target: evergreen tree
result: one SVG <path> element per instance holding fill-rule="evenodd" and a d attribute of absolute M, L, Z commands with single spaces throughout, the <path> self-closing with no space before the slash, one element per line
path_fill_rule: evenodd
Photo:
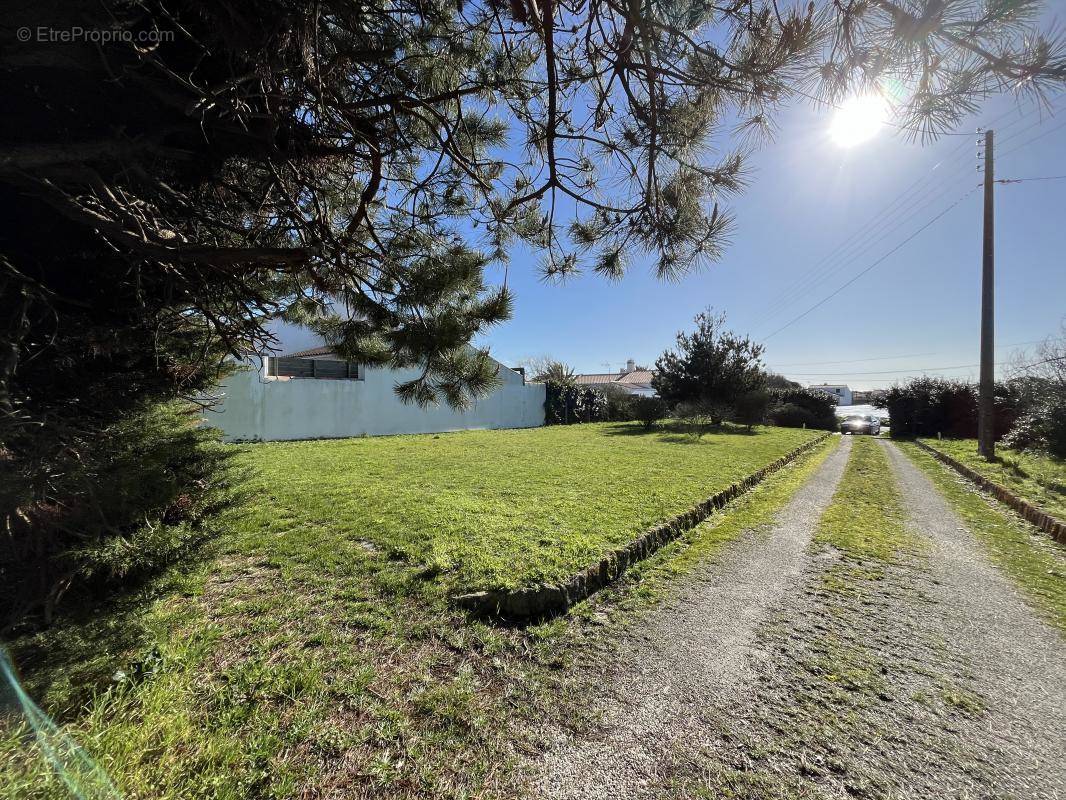
<path fill-rule="evenodd" d="M 725 314 L 714 314 L 708 310 L 697 315 L 695 319 L 696 329 L 691 333 L 682 331 L 677 334 L 675 350 L 664 352 L 656 362 L 652 384 L 660 398 L 672 406 L 683 404 L 702 407 L 717 425 L 734 406 L 738 397 L 763 387 L 764 373 L 760 360 L 763 346 L 725 329 Z"/>

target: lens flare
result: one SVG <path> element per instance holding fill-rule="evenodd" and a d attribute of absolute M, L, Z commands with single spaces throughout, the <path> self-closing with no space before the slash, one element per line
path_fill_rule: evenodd
<path fill-rule="evenodd" d="M 830 136 L 836 144 L 842 147 L 852 147 L 867 141 L 875 136 L 887 119 L 889 110 L 887 101 L 878 94 L 850 97 L 835 113 L 829 131 Z"/>
<path fill-rule="evenodd" d="M 122 800 L 122 795 L 114 786 L 101 766 L 33 702 L 19 683 L 12 664 L 4 651 L 0 648 L 0 723 L 13 723 L 15 733 L 24 735 L 28 747 L 35 747 L 36 753 L 43 759 L 42 768 L 52 768 L 66 786 L 73 797 L 79 800 Z"/>

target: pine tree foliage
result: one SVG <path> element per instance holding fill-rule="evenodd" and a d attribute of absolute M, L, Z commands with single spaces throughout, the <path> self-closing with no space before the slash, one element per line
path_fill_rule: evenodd
<path fill-rule="evenodd" d="M 695 317 L 695 330 L 691 332 L 682 331 L 677 334 L 675 349 L 664 352 L 656 362 L 652 385 L 659 397 L 671 406 L 685 404 L 701 408 L 718 423 L 732 410 L 738 398 L 746 394 L 764 388 L 765 375 L 761 362 L 763 346 L 725 328 L 725 315 L 708 310 Z"/>

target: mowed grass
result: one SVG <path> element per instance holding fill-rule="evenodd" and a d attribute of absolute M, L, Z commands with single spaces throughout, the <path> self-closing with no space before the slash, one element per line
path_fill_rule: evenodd
<path fill-rule="evenodd" d="M 834 547 L 850 558 L 865 562 L 892 562 L 907 554 L 919 553 L 923 549 L 921 542 L 905 527 L 902 500 L 883 447 L 870 437 L 853 437 L 854 443 L 847 467 L 830 505 L 821 518 L 815 538 L 816 542 Z"/>
<path fill-rule="evenodd" d="M 635 425 L 594 426 L 243 446 L 239 458 L 249 473 L 246 502 L 225 514 L 222 536 L 200 563 L 176 568 L 156 582 L 103 607 L 68 607 L 54 628 L 11 642 L 11 652 L 29 692 L 60 725 L 47 743 L 64 756 L 76 742 L 128 798 L 451 797 L 515 797 L 521 750 L 536 722 L 567 703 L 564 667 L 572 657 L 567 619 L 517 629 L 470 619 L 448 602 L 455 590 L 555 578 L 817 436 L 816 432 L 759 428 L 753 436 L 727 429 L 697 442 L 667 430 L 643 434 Z M 0 798 L 67 798 L 69 792 L 25 727 L 0 725 Z M 817 453 L 773 477 L 750 498 L 753 523 L 784 502 Z"/>
<path fill-rule="evenodd" d="M 1045 455 L 1019 452 L 997 446 L 997 459 L 991 463 L 978 455 L 977 441 L 972 439 L 956 440 L 923 439 L 923 442 L 951 457 L 1031 503 L 1060 519 L 1066 520 L 1066 462 L 1054 459 Z"/>
<path fill-rule="evenodd" d="M 633 424 L 597 424 L 510 431 L 479 431 L 431 436 L 405 436 L 247 446 L 240 460 L 254 472 L 252 489 L 259 498 L 233 522 L 243 535 L 242 550 L 262 550 L 280 562 L 298 561 L 325 570 L 355 544 L 384 552 L 390 558 L 417 565 L 449 591 L 516 586 L 562 579 L 648 528 L 680 512 L 817 436 L 815 431 L 762 427 L 753 436 L 730 428 L 697 441 L 671 432 L 644 433 Z"/>

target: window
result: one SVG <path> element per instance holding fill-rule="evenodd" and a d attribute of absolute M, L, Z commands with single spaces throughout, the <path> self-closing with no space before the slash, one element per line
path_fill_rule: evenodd
<path fill-rule="evenodd" d="M 355 363 L 330 359 L 312 359 L 293 357 L 273 357 L 268 360 L 268 375 L 278 377 L 349 380 L 361 380 L 363 376 L 359 365 Z"/>

